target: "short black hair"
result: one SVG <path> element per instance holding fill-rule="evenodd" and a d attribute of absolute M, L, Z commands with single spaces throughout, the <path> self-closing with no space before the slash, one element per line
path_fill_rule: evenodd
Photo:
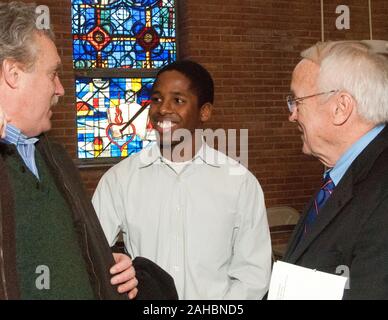
<path fill-rule="evenodd" d="M 167 71 L 177 71 L 181 73 L 185 76 L 190 80 L 191 84 L 190 88 L 194 91 L 198 99 L 198 106 L 200 107 L 204 104 L 209 102 L 209 103 L 213 104 L 214 98 L 214 83 L 212 78 L 210 74 L 203 66 L 198 63 L 194 61 L 188 60 L 180 60 L 172 63 L 162 68 L 157 74 L 158 79 L 159 75 Z"/>

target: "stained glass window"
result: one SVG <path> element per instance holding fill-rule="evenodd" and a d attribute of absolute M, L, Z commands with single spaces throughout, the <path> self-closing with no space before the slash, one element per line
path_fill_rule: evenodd
<path fill-rule="evenodd" d="M 176 39 L 175 0 L 72 0 L 73 65 L 76 73 L 76 97 L 78 157 L 82 159 L 125 157 L 139 151 L 157 139 L 148 118 L 150 94 L 155 75 L 160 68 L 176 60 Z"/>
<path fill-rule="evenodd" d="M 171 62 L 176 60 L 175 25 L 175 9 L 173 0 L 83 0 L 73 0 L 72 11 L 73 57 L 75 69 L 94 68 L 159 68 Z"/>
<path fill-rule="evenodd" d="M 153 79 L 145 78 L 93 78 L 80 78 L 76 80 L 77 110 L 78 154 L 79 158 L 113 157 L 124 157 L 139 151 L 149 143 L 155 140 L 155 134 L 148 122 L 148 111 L 150 91 L 152 87 Z"/>

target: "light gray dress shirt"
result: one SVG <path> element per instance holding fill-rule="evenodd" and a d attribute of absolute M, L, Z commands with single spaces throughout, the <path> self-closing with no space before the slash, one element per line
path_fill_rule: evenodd
<path fill-rule="evenodd" d="M 270 279 L 271 257 L 271 245 L 263 192 L 256 178 L 247 170 L 235 161 L 204 144 L 191 162 L 178 174 L 164 160 L 157 145 L 147 149 L 122 161 L 109 170 L 101 179 L 93 197 L 93 203 L 109 244 L 114 245 L 121 230 L 126 248 L 133 258 L 139 256 L 149 258 L 171 274 L 174 279 L 180 299 L 261 299 L 267 291 Z"/>

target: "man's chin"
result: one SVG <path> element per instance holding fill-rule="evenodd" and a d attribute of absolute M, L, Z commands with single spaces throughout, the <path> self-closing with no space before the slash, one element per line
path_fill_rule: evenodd
<path fill-rule="evenodd" d="M 306 155 L 312 155 L 312 152 L 310 148 L 304 143 L 302 148 L 302 152 Z"/>
<path fill-rule="evenodd" d="M 161 131 L 157 131 L 157 139 L 159 143 L 160 146 L 166 148 L 171 148 L 180 143 L 180 141 L 176 141 L 172 139 L 173 137 L 173 133 L 175 132 L 166 130 L 167 131 L 159 132 Z"/>
<path fill-rule="evenodd" d="M 41 134 L 45 133 L 51 130 L 52 126 L 51 121 L 50 121 L 44 126 L 42 126 L 41 131 L 40 129 L 38 133 L 37 136 Z"/>

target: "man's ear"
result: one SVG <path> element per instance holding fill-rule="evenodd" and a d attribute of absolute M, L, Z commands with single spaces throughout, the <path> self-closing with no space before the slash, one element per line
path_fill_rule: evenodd
<path fill-rule="evenodd" d="M 210 102 L 208 102 L 203 105 L 202 106 L 200 110 L 200 118 L 201 122 L 207 122 L 211 117 L 213 106 Z"/>
<path fill-rule="evenodd" d="M 349 93 L 345 92 L 341 92 L 337 94 L 336 103 L 333 110 L 333 121 L 334 125 L 338 125 L 338 126 L 343 124 L 348 120 L 352 113 L 354 109 L 355 105 L 355 101 L 354 99 Z"/>
<path fill-rule="evenodd" d="M 1 72 L 5 82 L 12 88 L 14 89 L 17 87 L 20 75 L 21 70 L 20 63 L 16 62 L 15 60 L 9 59 L 5 59 L 2 64 L 2 68 Z"/>

